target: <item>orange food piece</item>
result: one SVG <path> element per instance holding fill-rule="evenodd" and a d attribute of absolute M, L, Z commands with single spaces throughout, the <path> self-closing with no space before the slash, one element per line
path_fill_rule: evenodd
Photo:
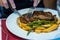
<path fill-rule="evenodd" d="M 43 30 L 43 32 L 50 32 L 58 28 L 58 25 L 57 24 L 53 24 L 52 26 L 47 29 Z"/>

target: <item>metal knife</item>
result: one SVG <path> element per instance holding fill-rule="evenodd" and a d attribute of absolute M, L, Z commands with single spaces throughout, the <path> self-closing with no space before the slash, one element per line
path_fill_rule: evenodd
<path fill-rule="evenodd" d="M 21 15 L 22 14 L 18 12 L 18 10 L 12 8 L 12 7 L 9 1 L 7 0 L 9 8 L 14 12 L 16 12 L 20 17 Z"/>

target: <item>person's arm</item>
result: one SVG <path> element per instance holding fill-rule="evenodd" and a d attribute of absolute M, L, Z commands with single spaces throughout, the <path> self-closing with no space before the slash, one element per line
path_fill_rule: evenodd
<path fill-rule="evenodd" d="M 43 0 L 45 8 L 57 9 L 56 8 L 56 6 L 57 0 Z"/>

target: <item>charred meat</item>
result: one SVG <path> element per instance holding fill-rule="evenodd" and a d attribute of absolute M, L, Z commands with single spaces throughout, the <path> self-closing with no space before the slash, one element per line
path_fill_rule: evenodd
<path fill-rule="evenodd" d="M 37 19 L 42 20 L 48 20 L 53 21 L 57 21 L 56 15 L 52 15 L 52 13 L 48 12 L 38 11 L 34 11 L 31 18 L 28 17 L 28 14 L 21 15 L 25 17 L 20 17 L 21 22 L 25 23 L 32 22 Z"/>

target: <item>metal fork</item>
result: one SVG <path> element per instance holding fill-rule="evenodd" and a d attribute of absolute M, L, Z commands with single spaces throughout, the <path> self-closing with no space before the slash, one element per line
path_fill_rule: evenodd
<path fill-rule="evenodd" d="M 33 16 L 32 15 L 34 11 L 35 7 L 34 9 L 33 7 L 29 9 L 28 12 L 28 16 L 29 18 Z"/>
<path fill-rule="evenodd" d="M 35 3 L 34 7 L 31 7 L 28 11 L 28 16 L 29 18 L 33 16 L 32 15 L 36 8 L 40 1 L 41 0 L 38 0 L 36 4 Z"/>

